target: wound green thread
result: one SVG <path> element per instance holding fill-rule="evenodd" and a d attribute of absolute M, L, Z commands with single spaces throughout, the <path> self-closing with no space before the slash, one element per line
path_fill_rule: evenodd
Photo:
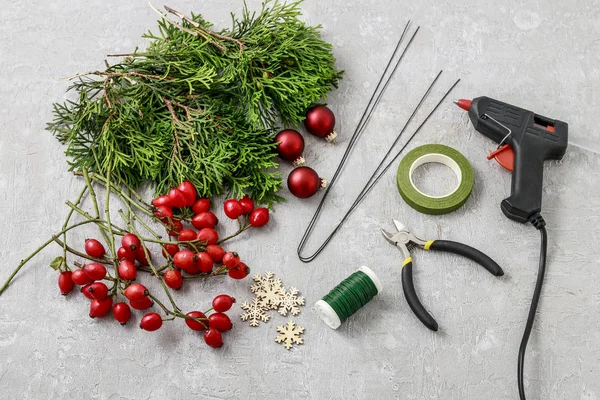
<path fill-rule="evenodd" d="M 322 298 L 335 312 L 342 323 L 373 299 L 378 293 L 377 287 L 368 275 L 361 271 L 356 271 L 334 288 L 326 295 Z"/>

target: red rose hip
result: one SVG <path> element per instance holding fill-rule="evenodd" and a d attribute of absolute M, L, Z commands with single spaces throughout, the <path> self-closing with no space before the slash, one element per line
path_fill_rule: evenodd
<path fill-rule="evenodd" d="M 185 207 L 187 203 L 186 197 L 185 196 L 183 192 L 176 188 L 169 190 L 168 197 L 170 200 L 172 207 L 179 208 Z"/>
<path fill-rule="evenodd" d="M 136 279 L 137 274 L 137 270 L 134 264 L 128 260 L 122 260 L 119 265 L 118 268 L 118 272 L 120 277 L 125 280 L 129 280 L 131 281 Z"/>
<path fill-rule="evenodd" d="M 87 274 L 84 270 L 78 269 L 74 271 L 73 270 L 71 277 L 72 281 L 76 284 L 80 286 L 82 286 L 92 282 L 93 280 Z"/>
<path fill-rule="evenodd" d="M 196 200 L 192 207 L 192 210 L 195 215 L 199 214 L 203 212 L 208 212 L 210 208 L 211 203 L 209 199 L 203 198 L 199 198 L 201 199 Z"/>
<path fill-rule="evenodd" d="M 255 205 L 253 201 L 250 197 L 246 195 L 241 199 L 239 201 L 242 206 L 243 210 L 243 214 L 247 215 L 252 213 L 254 209 Z"/>
<path fill-rule="evenodd" d="M 197 229 L 209 228 L 213 228 L 217 225 L 218 221 L 215 215 L 208 211 L 206 212 L 202 212 L 198 214 L 193 217 L 191 222 L 193 226 Z"/>
<path fill-rule="evenodd" d="M 231 219 L 236 219 L 245 212 L 242 206 L 238 200 L 234 199 L 230 199 L 224 202 L 224 213 Z"/>
<path fill-rule="evenodd" d="M 209 328 L 208 330 L 204 332 L 203 336 L 206 344 L 214 348 L 218 348 L 222 347 L 223 343 L 221 332 L 214 328 Z"/>
<path fill-rule="evenodd" d="M 178 236 L 183 229 L 183 225 L 181 221 L 177 220 L 171 220 L 170 223 L 168 232 L 170 236 Z"/>
<path fill-rule="evenodd" d="M 154 313 L 149 313 L 145 315 L 142 319 L 140 323 L 140 327 L 145 330 L 148 331 L 155 331 L 159 329 L 162 325 L 162 317 L 157 313 L 152 312 Z"/>
<path fill-rule="evenodd" d="M 249 220 L 250 224 L 254 227 L 261 227 L 267 224 L 269 220 L 269 210 L 266 208 L 256 208 L 252 213 Z"/>
<path fill-rule="evenodd" d="M 185 229 L 180 232 L 178 239 L 180 241 L 189 241 L 196 240 L 197 236 L 196 232 L 190 229 Z"/>
<path fill-rule="evenodd" d="M 135 252 L 136 259 L 141 265 L 145 266 L 149 265 L 149 262 L 143 247 L 139 247 Z M 151 254 L 147 248 L 149 258 L 151 261 L 152 257 Z"/>
<path fill-rule="evenodd" d="M 163 246 L 163 250 L 162 253 L 165 258 L 170 258 L 167 256 L 174 257 L 180 250 L 179 246 L 175 244 L 167 244 Z"/>
<path fill-rule="evenodd" d="M 140 301 L 147 297 L 148 292 L 147 288 L 143 285 L 135 283 L 128 286 L 124 291 L 125 297 L 132 301 Z"/>
<path fill-rule="evenodd" d="M 160 196 L 159 196 L 152 201 L 152 205 L 155 207 L 165 206 L 170 208 L 171 207 L 172 207 L 171 201 L 167 195 L 162 195 Z"/>
<path fill-rule="evenodd" d="M 215 297 L 212 302 L 213 309 L 217 312 L 223 313 L 229 310 L 235 302 L 234 298 L 226 294 L 222 294 Z"/>
<path fill-rule="evenodd" d="M 196 254 L 197 261 L 197 265 L 201 272 L 204 273 L 208 273 L 212 272 L 213 268 L 213 261 L 209 254 L 205 252 L 200 252 Z"/>
<path fill-rule="evenodd" d="M 229 330 L 233 327 L 230 319 L 227 315 L 223 313 L 218 312 L 212 314 L 208 317 L 209 321 L 209 326 L 216 329 L 221 332 L 224 332 Z"/>
<path fill-rule="evenodd" d="M 224 250 L 221 246 L 217 245 L 210 245 L 206 246 L 207 251 L 206 251 L 215 263 L 221 263 L 224 255 L 225 255 L 225 251 Z"/>
<path fill-rule="evenodd" d="M 177 270 L 169 270 L 164 273 L 164 274 L 163 278 L 166 284 L 166 285 L 175 290 L 179 290 L 182 287 L 183 283 L 183 278 L 181 272 Z"/>
<path fill-rule="evenodd" d="M 183 194 L 186 200 L 185 206 L 188 207 L 192 207 L 195 203 L 197 195 L 197 192 L 195 187 L 191 182 L 187 181 L 183 181 L 178 187 L 177 189 Z"/>
<path fill-rule="evenodd" d="M 89 239 L 85 241 L 85 246 L 84 246 L 86 254 L 87 254 L 92 257 L 99 258 L 103 257 L 105 253 L 105 251 L 104 247 L 98 240 L 94 239 Z"/>
<path fill-rule="evenodd" d="M 135 252 L 129 249 L 124 247 L 120 247 L 117 251 L 117 258 L 120 262 L 121 261 L 125 259 L 131 262 L 135 262 Z"/>
<path fill-rule="evenodd" d="M 130 320 L 131 316 L 131 311 L 130 306 L 123 302 L 119 302 L 119 303 L 114 304 L 112 309 L 115 319 L 122 325 L 124 325 Z"/>
<path fill-rule="evenodd" d="M 131 307 L 137 310 L 146 310 L 151 307 L 152 307 L 154 303 L 153 302 L 149 297 L 145 296 L 138 300 L 139 301 L 130 300 L 130 303 Z"/>
<path fill-rule="evenodd" d="M 83 271 L 87 274 L 90 279 L 95 281 L 97 280 L 101 280 L 105 278 L 107 271 L 105 266 L 104 268 L 104 265 L 97 263 L 90 263 L 92 264 L 88 264 L 83 267 Z"/>
<path fill-rule="evenodd" d="M 72 272 L 70 271 L 64 271 L 59 274 L 58 280 L 58 284 L 60 291 L 62 295 L 66 295 L 71 292 L 74 287 L 74 283 L 72 279 Z"/>
<path fill-rule="evenodd" d="M 228 270 L 228 274 L 231 278 L 236 279 L 243 279 L 248 276 L 250 272 L 250 268 L 244 263 L 240 262 L 237 267 L 232 268 Z"/>
<path fill-rule="evenodd" d="M 102 300 L 106 298 L 108 294 L 109 290 L 107 286 L 104 283 L 100 282 L 95 282 L 90 284 L 87 290 L 93 299 L 100 300 Z"/>
<path fill-rule="evenodd" d="M 237 267 L 240 261 L 240 259 L 239 255 L 235 252 L 228 252 L 223 256 L 222 261 L 223 265 L 224 265 L 228 268 L 232 268 Z"/>
<path fill-rule="evenodd" d="M 198 232 L 197 239 L 202 242 L 203 242 L 207 245 L 213 245 L 217 243 L 218 241 L 218 234 L 214 229 L 210 228 L 203 228 Z"/>
<path fill-rule="evenodd" d="M 133 234 L 129 233 L 128 233 L 123 236 L 123 237 L 121 241 L 122 246 L 126 249 L 128 249 L 133 252 L 134 251 L 141 246 L 141 243 L 138 237 Z"/>
<path fill-rule="evenodd" d="M 199 311 L 191 311 L 186 314 L 186 316 L 193 319 L 185 319 L 187 326 L 191 329 L 195 331 L 201 331 L 207 329 L 209 324 L 205 314 Z M 202 321 L 193 320 L 194 319 L 198 319 Z"/>
<path fill-rule="evenodd" d="M 113 302 L 112 297 L 108 297 L 101 300 L 95 299 L 91 301 L 90 307 L 90 311 L 89 316 L 92 318 L 98 318 L 106 316 L 110 312 Z"/>

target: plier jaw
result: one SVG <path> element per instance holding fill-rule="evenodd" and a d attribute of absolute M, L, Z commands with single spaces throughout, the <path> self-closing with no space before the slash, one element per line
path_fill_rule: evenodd
<path fill-rule="evenodd" d="M 393 234 L 389 232 L 382 229 L 382 233 L 386 240 L 397 247 L 402 252 L 405 259 L 410 258 L 410 250 L 416 246 L 425 247 L 426 241 L 418 238 L 408 230 L 405 225 L 397 220 L 393 219 L 393 222 L 397 230 L 397 232 Z"/>

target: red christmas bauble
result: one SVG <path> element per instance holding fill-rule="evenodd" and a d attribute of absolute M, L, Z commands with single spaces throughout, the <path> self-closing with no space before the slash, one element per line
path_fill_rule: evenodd
<path fill-rule="evenodd" d="M 275 138 L 275 142 L 278 143 L 277 147 L 277 151 L 281 159 L 293 162 L 294 166 L 298 166 L 304 164 L 305 161 L 302 155 L 305 146 L 303 136 L 295 130 L 291 129 L 285 129 L 278 133 Z"/>
<path fill-rule="evenodd" d="M 303 166 L 294 169 L 288 177 L 287 184 L 290 191 L 293 195 L 299 198 L 308 198 L 312 196 L 321 188 L 326 187 L 326 181 L 318 176 L 318 175 L 311 167 Z"/>
<path fill-rule="evenodd" d="M 325 138 L 329 143 L 337 137 L 337 133 L 334 132 L 335 122 L 335 117 L 332 111 L 328 108 L 324 106 L 312 106 L 307 112 L 304 122 L 305 127 L 309 133 L 316 136 Z"/>

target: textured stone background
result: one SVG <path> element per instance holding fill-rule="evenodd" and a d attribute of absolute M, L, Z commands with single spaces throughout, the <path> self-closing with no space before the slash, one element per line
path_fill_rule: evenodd
<path fill-rule="evenodd" d="M 533 227 L 512 223 L 501 214 L 498 203 L 509 194 L 510 175 L 484 156 L 495 145 L 472 129 L 465 114 L 446 102 L 412 144 L 441 143 L 457 148 L 472 162 L 476 180 L 473 195 L 459 211 L 445 216 L 424 216 L 404 205 L 395 188 L 393 171 L 387 174 L 318 260 L 308 265 L 299 262 L 294 250 L 320 196 L 302 202 L 292 198 L 277 208 L 269 228 L 234 244 L 256 273 L 273 269 L 288 285 L 299 286 L 310 305 L 361 264 L 370 265 L 385 283 L 384 293 L 336 332 L 327 328 L 307 306 L 297 320 L 306 327 L 305 344 L 289 352 L 273 342 L 276 326 L 286 321 L 278 315 L 268 324 L 252 330 L 238 321 L 239 307 L 232 312 L 236 325 L 220 352 L 204 346 L 200 337 L 180 324 L 172 324 L 153 334 L 140 331 L 135 322 L 124 328 L 109 320 L 89 320 L 86 303 L 80 294 L 63 299 L 58 293 L 55 272 L 46 266 L 57 253 L 46 250 L 27 266 L 0 300 L 0 398 L 53 399 L 311 398 L 444 399 L 516 399 L 516 357 L 537 270 L 539 236 Z M 548 274 L 527 357 L 527 391 L 531 399 L 600 399 L 598 368 L 600 358 L 599 221 L 598 171 L 600 164 L 597 125 L 600 83 L 600 4 L 591 0 L 514 1 L 308 1 L 302 6 L 309 23 L 322 24 L 324 37 L 331 42 L 346 77 L 329 100 L 338 117 L 339 142 L 331 146 L 307 136 L 306 160 L 324 176 L 330 176 L 408 17 L 422 28 L 336 190 L 332 193 L 314 241 L 325 234 L 356 194 L 437 71 L 446 70 L 428 106 L 458 77 L 463 79 L 453 97 L 492 96 L 569 122 L 571 146 L 563 161 L 546 164 L 544 211 L 550 236 Z M 135 49 L 142 33 L 155 27 L 155 16 L 145 1 L 2 1 L 0 16 L 0 201 L 2 238 L 0 272 L 3 280 L 22 257 L 59 229 L 66 211 L 64 200 L 75 196 L 82 182 L 67 174 L 61 146 L 44 129 L 53 101 L 63 100 L 67 84 L 56 79 L 102 66 L 105 54 Z M 487 252 L 503 266 L 507 276 L 497 280 L 475 265 L 451 255 L 417 252 L 415 282 L 425 304 L 441 324 L 439 333 L 428 332 L 411 313 L 401 293 L 400 253 L 382 239 L 379 227 L 390 227 L 391 216 L 404 221 L 421 237 L 461 240 Z M 217 279 L 211 283 L 190 285 L 177 296 L 184 308 L 205 306 L 219 292 L 229 292 L 240 300 L 250 299 L 248 283 Z M 229 25 L 229 11 L 240 11 L 242 2 L 230 0 L 196 2 L 180 0 L 170 5 L 183 11 L 195 10 L 222 27 Z M 83 242 L 85 231 L 71 238 Z"/>

